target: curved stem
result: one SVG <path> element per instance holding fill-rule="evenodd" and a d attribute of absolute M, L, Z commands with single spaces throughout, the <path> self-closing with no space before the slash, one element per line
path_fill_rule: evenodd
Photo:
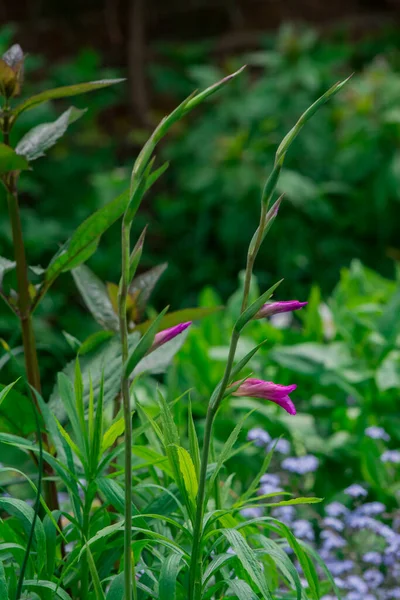
<path fill-rule="evenodd" d="M 128 358 L 129 349 L 128 340 L 128 329 L 126 313 L 126 308 L 129 280 L 130 235 L 130 226 L 123 221 L 121 235 L 122 257 L 122 272 L 118 297 L 119 318 L 122 353 L 122 369 L 121 384 L 123 408 L 125 427 L 125 517 L 124 540 L 124 587 L 125 591 L 124 596 L 125 600 L 132 600 L 133 566 L 131 547 L 132 507 L 132 428 L 129 385 L 129 381 L 124 375 L 124 367 Z"/>

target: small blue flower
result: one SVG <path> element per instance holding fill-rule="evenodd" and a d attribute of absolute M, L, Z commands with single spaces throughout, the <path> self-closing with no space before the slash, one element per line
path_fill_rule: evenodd
<path fill-rule="evenodd" d="M 358 484 L 353 484 L 344 490 L 344 493 L 354 498 L 366 497 L 368 494 L 367 490 L 360 485 Z"/>
<path fill-rule="evenodd" d="M 332 517 L 325 517 L 323 520 L 323 526 L 332 529 L 338 532 L 342 532 L 344 528 L 344 526 L 343 522 L 336 518 Z"/>
<path fill-rule="evenodd" d="M 291 446 L 289 442 L 285 439 L 282 438 L 278 440 L 272 440 L 268 446 L 268 450 L 271 450 L 274 446 L 275 445 L 275 452 L 277 452 L 284 455 L 288 455 L 289 454 L 291 450 Z M 276 446 L 275 443 L 276 441 Z"/>
<path fill-rule="evenodd" d="M 314 541 L 315 537 L 314 531 L 312 526 L 310 522 L 304 519 L 300 519 L 293 522 L 292 527 L 294 535 L 298 538 L 304 540 L 311 542 Z"/>
<path fill-rule="evenodd" d="M 344 505 L 340 502 L 334 501 L 326 506 L 325 509 L 326 514 L 330 517 L 339 518 L 337 517 L 345 516 L 349 513 L 349 509 Z"/>
<path fill-rule="evenodd" d="M 388 590 L 387 591 L 385 598 L 387 600 L 400 600 L 400 587 L 396 587 Z"/>
<path fill-rule="evenodd" d="M 349 559 L 347 560 L 338 560 L 326 561 L 326 564 L 331 573 L 335 576 L 339 576 L 344 574 L 349 571 L 351 571 L 354 567 L 354 562 Z"/>
<path fill-rule="evenodd" d="M 283 489 L 278 486 L 272 485 L 267 483 L 261 485 L 258 491 L 259 494 L 262 495 L 274 494 L 278 494 L 283 492 Z"/>
<path fill-rule="evenodd" d="M 376 566 L 380 566 L 382 563 L 383 559 L 382 555 L 378 552 L 374 551 L 370 551 L 363 555 L 363 561 L 367 563 L 372 564 Z"/>
<path fill-rule="evenodd" d="M 321 532 L 321 538 L 323 541 L 323 545 L 324 549 L 329 551 L 335 549 L 339 549 L 344 547 L 348 544 L 345 539 L 336 533 L 329 530 L 325 530 Z"/>
<path fill-rule="evenodd" d="M 384 582 L 384 576 L 380 570 L 376 569 L 367 569 L 363 575 L 365 581 L 370 589 L 378 589 L 380 585 Z"/>
<path fill-rule="evenodd" d="M 260 482 L 263 484 L 268 484 L 276 487 L 280 485 L 280 479 L 279 475 L 266 473 L 261 477 Z"/>
<path fill-rule="evenodd" d="M 348 588 L 358 592 L 364 593 L 364 594 L 368 592 L 368 586 L 362 578 L 357 575 L 349 575 L 346 581 Z"/>
<path fill-rule="evenodd" d="M 262 507 L 249 507 L 241 510 L 240 513 L 243 517 L 248 518 L 257 518 L 262 516 L 263 512 L 263 511 Z"/>
<path fill-rule="evenodd" d="M 385 441 L 389 441 L 390 437 L 388 433 L 382 428 L 377 426 L 371 426 L 366 429 L 365 430 L 364 434 L 372 439 L 380 439 Z"/>
<path fill-rule="evenodd" d="M 295 508 L 292 506 L 283 506 L 275 508 L 272 512 L 272 516 L 286 524 L 290 525 L 293 521 L 295 517 L 296 513 Z"/>
<path fill-rule="evenodd" d="M 282 468 L 290 472 L 302 475 L 316 471 L 319 465 L 319 461 L 315 456 L 311 455 L 307 455 L 299 457 L 290 457 L 283 460 L 282 464 Z"/>
<path fill-rule="evenodd" d="M 253 441 L 256 446 L 260 447 L 267 446 L 270 441 L 271 441 L 271 437 L 268 432 L 261 428 L 254 428 L 249 431 L 247 437 L 248 441 Z"/>
<path fill-rule="evenodd" d="M 396 450 L 388 450 L 381 455 L 381 461 L 384 463 L 400 464 L 400 451 Z"/>
<path fill-rule="evenodd" d="M 372 502 L 366 503 L 358 507 L 354 512 L 357 514 L 364 516 L 376 516 L 383 513 L 387 509 L 383 503 L 375 501 L 376 502 Z"/>

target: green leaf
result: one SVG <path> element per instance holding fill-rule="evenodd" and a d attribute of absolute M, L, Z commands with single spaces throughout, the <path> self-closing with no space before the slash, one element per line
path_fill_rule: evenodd
<path fill-rule="evenodd" d="M 40 104 L 49 100 L 69 97 L 82 94 L 119 83 L 124 81 L 124 79 L 111 79 L 107 80 L 102 80 L 60 87 L 45 91 L 35 95 L 29 98 L 15 108 L 13 119 L 16 119 L 23 111 L 31 109 Z"/>
<path fill-rule="evenodd" d="M 88 560 L 90 572 L 92 577 L 92 581 L 95 594 L 97 600 L 106 600 L 106 598 L 102 588 L 99 576 L 94 559 L 89 546 L 87 546 L 86 549 Z"/>
<path fill-rule="evenodd" d="M 182 556 L 178 554 L 170 554 L 163 563 L 160 573 L 159 586 L 159 591 L 158 600 L 175 600 L 176 596 L 176 585 L 177 579 L 181 565 Z"/>
<path fill-rule="evenodd" d="M 120 485 L 113 479 L 102 477 L 98 477 L 96 481 L 100 491 L 105 498 L 120 514 L 124 515 L 125 501 L 125 495 Z M 148 528 L 147 522 L 142 518 L 137 518 L 135 523 L 144 530 Z M 132 515 L 136 517 L 140 514 L 134 503 L 132 501 Z"/>
<path fill-rule="evenodd" d="M 54 583 L 50 581 L 40 580 L 24 580 L 24 588 L 33 590 L 38 589 L 39 591 L 44 590 L 50 590 L 54 593 L 56 597 L 60 598 L 62 600 L 71 600 L 71 596 L 61 588 L 60 589 L 59 584 Z"/>
<path fill-rule="evenodd" d="M 145 460 L 147 464 L 155 466 L 167 474 L 169 477 L 173 478 L 173 472 L 169 464 L 167 457 L 161 454 L 149 446 L 141 446 L 133 445 L 132 450 L 133 454 Z"/>
<path fill-rule="evenodd" d="M 167 329 L 183 322 L 199 320 L 222 310 L 223 306 L 218 306 L 216 307 L 210 307 L 188 308 L 166 314 L 160 322 L 160 329 Z M 135 327 L 135 331 L 143 332 L 146 331 L 152 322 L 151 320 L 147 320 Z"/>
<path fill-rule="evenodd" d="M 76 284 L 88 309 L 99 324 L 106 330 L 119 331 L 119 323 L 118 318 L 114 311 L 113 306 L 109 297 L 106 285 L 84 264 L 72 270 L 72 274 Z"/>
<path fill-rule="evenodd" d="M 179 461 L 179 465 L 180 469 L 182 475 L 186 490 L 190 499 L 195 503 L 196 499 L 198 488 L 198 481 L 194 465 L 190 455 L 186 449 L 178 445 L 177 449 Z"/>
<path fill-rule="evenodd" d="M 61 115 L 58 119 L 53 122 L 40 124 L 29 131 L 19 142 L 15 149 L 17 154 L 25 157 L 28 161 L 32 161 L 44 155 L 45 151 L 55 145 L 58 139 L 62 137 L 66 131 L 69 125 L 79 119 L 87 110 L 80 110 L 74 107 L 71 107 Z"/>
<path fill-rule="evenodd" d="M 388 353 L 377 369 L 375 376 L 378 389 L 383 392 L 389 389 L 396 389 L 400 388 L 400 350 L 393 350 Z"/>
<path fill-rule="evenodd" d="M 222 532 L 228 541 L 233 550 L 236 552 L 237 556 L 246 572 L 257 587 L 265 600 L 273 600 L 271 593 L 268 588 L 264 574 L 255 552 L 248 544 L 242 535 L 236 529 L 223 529 Z"/>
<path fill-rule="evenodd" d="M 5 574 L 4 566 L 2 561 L 0 561 L 0 598 L 6 600 L 10 599 L 9 598 L 8 593 L 8 587 Z"/>
<path fill-rule="evenodd" d="M 233 447 L 237 440 L 241 430 L 246 420 L 254 411 L 251 411 L 242 418 L 233 430 L 218 455 L 218 459 L 216 465 L 209 482 L 209 489 L 211 490 L 215 482 L 217 476 L 222 467 L 226 460 L 228 460 L 231 454 Z"/>
<path fill-rule="evenodd" d="M 124 596 L 124 573 L 122 572 L 113 579 L 106 597 L 106 600 L 123 600 Z"/>
<path fill-rule="evenodd" d="M 108 430 L 104 434 L 102 442 L 101 449 L 100 453 L 103 454 L 106 450 L 112 446 L 119 436 L 120 437 L 124 432 L 125 428 L 125 422 L 123 416 L 112 423 Z"/>
<path fill-rule="evenodd" d="M 79 355 L 83 355 L 95 350 L 105 342 L 114 336 L 115 332 L 111 331 L 99 331 L 89 336 L 80 346 L 79 349 Z"/>
<path fill-rule="evenodd" d="M 1 286 L 4 276 L 7 272 L 12 270 L 14 269 L 16 265 L 15 261 L 11 261 L 4 257 L 0 256 L 0 286 Z"/>
<path fill-rule="evenodd" d="M 201 462 L 199 444 L 194 422 L 192 412 L 191 402 L 189 402 L 188 413 L 188 433 L 190 453 L 194 466 L 197 479 L 198 480 L 200 476 L 200 466 Z"/>
<path fill-rule="evenodd" d="M 0 407 L 6 398 L 9 393 L 18 380 L 10 384 L 3 388 L 0 392 Z"/>
<path fill-rule="evenodd" d="M 254 302 L 241 314 L 235 325 L 235 331 L 240 332 L 243 328 L 256 314 L 260 309 L 272 295 L 276 289 L 280 284 L 284 280 L 280 280 L 272 286 Z"/>
<path fill-rule="evenodd" d="M 238 579 L 234 579 L 232 580 L 226 580 L 225 582 L 236 597 L 240 600 L 258 600 L 258 596 L 256 594 L 246 582 L 242 580 Z"/>
<path fill-rule="evenodd" d="M 25 157 L 19 155 L 11 148 L 4 143 L 0 143 L 0 175 L 11 171 L 20 170 L 25 170 L 29 168 L 29 164 Z"/>
<path fill-rule="evenodd" d="M 135 368 L 151 348 L 156 334 L 160 327 L 160 322 L 168 309 L 167 306 L 154 320 L 131 353 L 130 353 L 125 366 L 124 373 L 126 378 L 130 377 Z"/>
<path fill-rule="evenodd" d="M 34 518 L 34 510 L 27 504 L 23 501 L 18 499 L 5 497 L 0 497 L 0 508 L 9 514 L 17 518 L 21 523 L 27 535 L 29 536 Z M 35 525 L 34 544 L 37 555 L 38 572 L 40 573 L 46 561 L 46 538 L 42 522 L 37 517 Z"/>
<path fill-rule="evenodd" d="M 83 222 L 76 230 L 70 239 L 62 247 L 52 259 L 46 271 L 45 280 L 48 285 L 52 283 L 61 272 L 67 271 L 78 266 L 80 262 L 85 261 L 94 251 L 97 246 L 99 237 L 123 214 L 129 199 L 129 192 L 125 191 L 119 196 L 94 213 Z"/>

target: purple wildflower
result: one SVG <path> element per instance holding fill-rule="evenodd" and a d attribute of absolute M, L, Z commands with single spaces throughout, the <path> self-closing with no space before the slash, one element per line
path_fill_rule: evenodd
<path fill-rule="evenodd" d="M 323 521 L 324 528 L 325 527 L 326 527 L 338 532 L 342 532 L 344 528 L 344 525 L 342 521 L 337 518 L 333 517 L 325 517 Z"/>
<path fill-rule="evenodd" d="M 344 490 L 344 493 L 352 497 L 353 498 L 358 498 L 367 496 L 368 494 L 367 490 L 360 485 L 358 484 L 353 484 Z"/>
<path fill-rule="evenodd" d="M 375 516 L 381 514 L 385 511 L 386 507 L 383 503 L 376 501 L 372 502 L 366 503 L 358 507 L 355 511 L 356 514 L 364 516 Z"/>
<path fill-rule="evenodd" d="M 342 537 L 336 533 L 329 530 L 325 530 L 321 532 L 321 538 L 323 541 L 323 545 L 325 550 L 329 550 L 338 549 L 342 548 L 346 546 L 346 540 Z"/>
<path fill-rule="evenodd" d="M 382 564 L 382 555 L 378 552 L 374 551 L 370 551 L 363 555 L 363 561 L 369 564 L 374 564 L 372 565 L 378 566 Z"/>
<path fill-rule="evenodd" d="M 291 524 L 295 517 L 296 512 L 294 507 L 289 505 L 290 506 L 283 506 L 275 508 L 272 512 L 272 516 L 277 519 L 285 523 L 286 524 Z"/>
<path fill-rule="evenodd" d="M 383 583 L 384 579 L 384 575 L 377 569 L 372 568 L 365 571 L 363 575 L 365 581 L 370 589 L 377 589 Z"/>
<path fill-rule="evenodd" d="M 193 323 L 190 321 L 188 322 L 182 323 L 167 329 L 161 331 L 156 334 L 152 345 L 150 350 L 151 352 L 168 342 L 180 334 L 189 327 Z"/>
<path fill-rule="evenodd" d="M 266 446 L 271 440 L 271 438 L 267 431 L 261 428 L 253 428 L 248 432 L 247 439 L 249 441 L 253 441 L 257 447 L 261 447 Z"/>
<path fill-rule="evenodd" d="M 365 430 L 365 435 L 371 438 L 372 439 L 380 439 L 385 441 L 389 441 L 390 437 L 384 429 L 380 427 L 376 426 L 371 426 L 366 429 Z"/>
<path fill-rule="evenodd" d="M 336 518 L 347 515 L 349 511 L 349 510 L 346 506 L 339 502 L 335 501 L 326 506 L 325 511 L 328 516 Z"/>
<path fill-rule="evenodd" d="M 259 319 L 272 316 L 280 313 L 291 312 L 303 308 L 308 302 L 300 302 L 296 300 L 292 300 L 290 301 L 281 301 L 269 303 L 264 304 L 261 308 L 256 314 L 254 318 Z"/>
<path fill-rule="evenodd" d="M 298 538 L 306 541 L 313 542 L 315 538 L 314 530 L 310 522 L 304 519 L 300 519 L 293 522 L 292 526 L 294 535 Z"/>
<path fill-rule="evenodd" d="M 249 507 L 241 510 L 240 513 L 243 517 L 252 519 L 255 518 L 262 516 L 262 512 L 263 512 L 261 507 Z"/>
<path fill-rule="evenodd" d="M 335 560 L 327 561 L 327 566 L 332 574 L 335 576 L 340 576 L 347 572 L 352 570 L 354 567 L 354 561 L 348 559 L 346 560 Z"/>
<path fill-rule="evenodd" d="M 286 386 L 267 381 L 257 379 L 249 378 L 239 385 L 237 390 L 233 392 L 233 395 L 241 397 L 243 396 L 261 398 L 268 400 L 277 404 L 287 412 L 292 415 L 296 415 L 296 408 L 288 395 L 295 390 L 297 386 L 293 385 Z M 239 382 L 234 382 L 233 387 L 239 384 Z"/>
<path fill-rule="evenodd" d="M 311 455 L 306 455 L 299 457 L 290 457 L 283 460 L 282 464 L 282 468 L 290 472 L 302 475 L 312 472 L 316 471 L 319 465 L 319 461 L 315 456 Z"/>
<path fill-rule="evenodd" d="M 279 475 L 266 473 L 261 477 L 260 482 L 263 484 L 268 484 L 274 486 L 279 486 L 280 484 L 280 479 Z"/>
<path fill-rule="evenodd" d="M 400 451 L 396 450 L 388 450 L 381 455 L 381 461 L 385 463 L 387 463 L 400 464 Z"/>
<path fill-rule="evenodd" d="M 274 447 L 274 451 L 285 455 L 289 454 L 291 448 L 290 443 L 286 440 L 281 438 L 281 439 L 271 441 L 268 447 L 268 451 Z"/>

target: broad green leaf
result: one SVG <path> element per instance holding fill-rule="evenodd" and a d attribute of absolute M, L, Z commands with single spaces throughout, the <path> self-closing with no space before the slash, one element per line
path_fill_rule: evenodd
<path fill-rule="evenodd" d="M 95 350 L 102 344 L 114 336 L 115 332 L 111 331 L 99 331 L 89 336 L 80 346 L 79 349 L 79 355 L 83 355 Z"/>
<path fill-rule="evenodd" d="M 86 305 L 89 310 L 98 323 L 106 330 L 119 331 L 119 322 L 108 294 L 107 287 L 86 265 L 82 265 L 72 270 L 72 274 L 75 282 Z"/>
<path fill-rule="evenodd" d="M 125 422 L 123 416 L 112 423 L 108 430 L 104 434 L 101 447 L 101 454 L 103 454 L 106 450 L 112 446 L 119 436 L 120 437 L 124 432 L 125 428 Z"/>
<path fill-rule="evenodd" d="M 160 329 L 167 329 L 183 322 L 199 320 L 222 310 L 222 305 L 217 307 L 203 308 L 188 308 L 166 314 L 160 322 Z M 135 327 L 135 331 L 145 332 L 153 321 L 147 320 Z"/>
<path fill-rule="evenodd" d="M 170 554 L 163 563 L 160 573 L 159 586 L 159 591 L 158 600 L 175 600 L 176 596 L 176 585 L 177 579 L 181 565 L 182 556 L 178 554 Z"/>
<path fill-rule="evenodd" d="M 0 175 L 11 171 L 18 170 L 24 170 L 29 168 L 29 164 L 25 157 L 18 155 L 15 150 L 3 143 L 0 143 Z"/>
<path fill-rule="evenodd" d="M 375 376 L 377 386 L 380 391 L 383 392 L 390 389 L 400 389 L 400 350 L 391 350 L 385 357 L 377 369 Z"/>
<path fill-rule="evenodd" d="M 198 487 L 198 481 L 194 465 L 190 455 L 186 449 L 180 446 L 177 449 L 179 461 L 180 470 L 182 475 L 186 490 L 189 496 L 194 503 L 197 495 Z"/>
<path fill-rule="evenodd" d="M 125 79 L 110 79 L 108 80 L 102 80 L 78 84 L 56 88 L 39 93 L 29 98 L 15 108 L 14 113 L 14 119 L 18 117 L 23 111 L 30 109 L 40 104 L 49 100 L 69 97 L 82 94 L 112 85 L 123 82 Z"/>
<path fill-rule="evenodd" d="M 255 552 L 248 544 L 244 537 L 236 529 L 223 529 L 222 532 L 235 552 L 243 567 L 253 582 L 257 587 L 261 593 L 262 597 L 266 600 L 273 600 L 271 593 L 268 588 L 263 570 Z"/>
<path fill-rule="evenodd" d="M 278 568 L 296 591 L 297 596 L 297 600 L 302 600 L 302 587 L 299 575 L 293 563 L 287 554 L 278 543 L 262 535 L 257 535 L 256 538 L 260 545 L 267 550 L 267 556 L 272 558 Z"/>
<path fill-rule="evenodd" d="M 106 597 L 106 600 L 123 600 L 124 596 L 124 573 L 122 572 L 113 579 Z"/>
<path fill-rule="evenodd" d="M 29 161 L 33 161 L 40 157 L 44 156 L 45 151 L 54 145 L 58 139 L 62 137 L 66 131 L 69 125 L 81 117 L 87 111 L 78 109 L 71 107 L 66 111 L 54 122 L 40 124 L 29 131 L 19 142 L 15 149 L 17 154 L 23 156 Z"/>

